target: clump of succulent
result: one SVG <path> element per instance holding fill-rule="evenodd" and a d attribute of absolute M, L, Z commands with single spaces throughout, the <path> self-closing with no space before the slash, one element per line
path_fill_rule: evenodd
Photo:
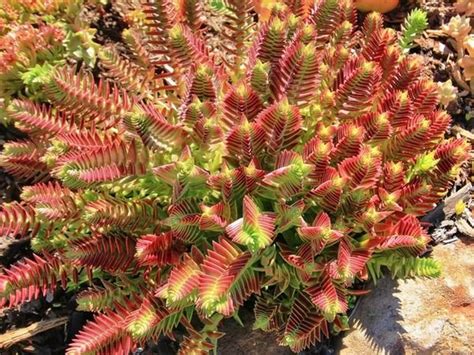
<path fill-rule="evenodd" d="M 458 52 L 463 52 L 463 44 L 466 37 L 470 34 L 471 30 L 470 21 L 468 17 L 458 15 L 451 18 L 449 22 L 441 27 L 444 32 L 451 37 L 455 39 Z"/>
<path fill-rule="evenodd" d="M 466 51 L 464 56 L 459 60 L 459 65 L 464 69 L 463 72 L 464 78 L 471 83 L 471 87 L 474 88 L 473 83 L 474 75 L 474 34 L 467 36 L 464 40 L 464 47 Z M 474 93 L 474 89 L 470 91 Z"/>
<path fill-rule="evenodd" d="M 0 33 L 4 32 L 4 28 L 8 28 L 9 24 L 15 23 L 19 23 L 49 21 L 56 19 L 74 19 L 81 10 L 82 7 L 86 5 L 97 5 L 105 2 L 108 0 L 0 0 Z"/>
<path fill-rule="evenodd" d="M 98 312 L 71 343 L 67 353 L 125 354 L 164 334 L 171 337 L 178 326 L 185 332 L 180 354 L 203 354 L 216 348 L 222 318 L 238 316 L 239 309 L 247 300 L 254 299 L 255 328 L 274 333 L 277 342 L 298 352 L 333 332 L 345 328 L 350 299 L 361 294 L 360 283 L 377 279 L 386 268 L 396 277 L 438 276 L 440 266 L 430 258 L 420 258 L 431 238 L 417 217 L 424 215 L 446 194 L 468 156 L 469 144 L 462 139 L 444 139 L 451 117 L 438 108 L 438 85 L 421 76 L 422 62 L 404 54 L 393 31 L 383 28 L 382 15 L 370 13 L 361 29 L 354 27 L 355 12 L 351 1 L 325 0 L 314 2 L 306 14 L 296 2 L 274 8 L 268 23 L 254 23 L 251 0 L 227 0 L 228 22 L 219 35 L 226 51 L 217 53 L 203 35 L 206 25 L 200 1 L 184 0 L 178 12 L 174 1 L 166 0 L 144 3 L 142 11 L 146 18 L 124 33 L 132 58 L 126 59 L 112 49 L 102 49 L 100 57 L 105 78 L 98 80 L 86 71 L 59 67 L 43 90 L 48 102 L 40 105 L 27 99 L 14 100 L 8 114 L 30 138 L 5 144 L 0 165 L 28 185 L 22 191 L 22 201 L 3 205 L 0 214 L 1 233 L 19 238 L 31 237 L 35 256 L 16 263 L 0 275 L 0 303 L 12 307 L 50 292 L 58 286 L 83 289 L 77 297 L 78 309 Z"/>
<path fill-rule="evenodd" d="M 0 88 L 0 96 L 6 97 L 19 91 L 25 84 L 30 90 L 25 93 L 28 95 L 34 95 L 41 84 L 45 84 L 49 80 L 48 78 L 55 60 L 61 56 L 62 48 L 62 42 L 65 37 L 65 32 L 58 26 L 43 24 L 37 27 L 27 24 L 23 24 L 12 28 L 7 34 L 0 38 L 0 80 L 2 84 Z"/>
<path fill-rule="evenodd" d="M 4 106 L 8 106 L 11 97 L 26 96 L 33 100 L 40 101 L 44 99 L 41 88 L 49 81 L 56 65 L 65 65 L 66 60 L 75 60 L 90 66 L 94 65 L 96 57 L 97 45 L 93 41 L 95 30 L 88 27 L 87 23 L 81 20 L 80 11 L 85 2 L 81 1 L 59 0 L 37 1 L 15 0 L 0 0 L 0 96 L 4 101 L 0 110 L 0 120 L 5 120 Z"/>
<path fill-rule="evenodd" d="M 422 34 L 428 26 L 428 21 L 426 12 L 420 9 L 416 9 L 409 13 L 402 27 L 402 36 L 400 40 L 400 47 L 405 51 L 409 51 L 412 46 L 415 39 L 422 35 Z"/>
<path fill-rule="evenodd" d="M 470 34 L 472 29 L 471 27 L 469 18 L 458 16 L 452 18 L 449 23 L 443 26 L 443 30 L 450 36 L 454 38 L 456 42 L 457 53 L 458 57 L 458 64 L 463 70 L 463 79 L 470 82 L 470 89 L 471 93 L 474 93 L 474 83 L 472 79 L 474 76 L 474 35 Z M 465 82 L 463 86 L 466 86 Z"/>
<path fill-rule="evenodd" d="M 447 107 L 451 102 L 456 100 L 458 93 L 458 89 L 453 84 L 451 80 L 447 80 L 446 82 L 437 82 L 438 85 L 439 101 L 442 106 Z"/>

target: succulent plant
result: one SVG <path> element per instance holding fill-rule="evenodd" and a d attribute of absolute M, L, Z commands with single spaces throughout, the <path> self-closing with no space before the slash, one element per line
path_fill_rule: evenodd
<path fill-rule="evenodd" d="M 447 106 L 453 101 L 457 99 L 458 90 L 453 84 L 451 80 L 447 80 L 446 82 L 438 82 L 438 88 L 439 98 L 440 104 L 446 107 Z"/>
<path fill-rule="evenodd" d="M 0 0 L 0 97 L 4 100 L 4 105 L 0 105 L 0 121 L 2 125 L 6 121 L 4 106 L 8 105 L 13 97 L 21 97 L 25 96 L 34 101 L 41 101 L 45 99 L 42 93 L 42 86 L 48 82 L 56 66 L 64 65 L 67 60 L 77 60 L 93 68 L 95 61 L 97 45 L 92 38 L 96 30 L 88 27 L 88 23 L 80 17 L 82 6 L 96 0 L 82 1 L 60 0 L 34 1 L 24 0 Z"/>
<path fill-rule="evenodd" d="M 474 34 L 467 36 L 464 40 L 464 47 L 467 53 L 462 57 L 459 61 L 460 66 L 464 69 L 463 73 L 466 80 L 472 83 L 474 76 Z"/>
<path fill-rule="evenodd" d="M 42 24 L 36 28 L 29 24 L 24 25 L 18 25 L 12 28 L 7 35 L 0 37 L 0 79 L 2 83 L 0 90 L 0 96 L 5 97 L 17 92 L 25 83 L 31 83 L 23 76 L 29 74 L 35 78 L 48 77 L 51 67 L 43 65 L 49 62 L 53 63 L 62 54 L 62 42 L 65 36 L 64 32 L 59 26 Z"/>
<path fill-rule="evenodd" d="M 450 36 L 456 40 L 457 53 L 458 57 L 458 64 L 463 70 L 463 79 L 470 82 L 470 89 L 471 93 L 474 93 L 474 82 L 472 79 L 474 76 L 474 35 L 470 33 L 472 29 L 470 25 L 470 20 L 466 17 L 457 16 L 453 17 L 448 24 L 443 26 L 443 30 Z M 463 86 L 467 86 L 465 82 Z"/>
<path fill-rule="evenodd" d="M 442 26 L 444 32 L 455 39 L 457 43 L 458 50 L 462 51 L 464 39 L 470 34 L 471 30 L 470 21 L 468 17 L 458 15 L 451 18 L 449 23 Z"/>
<path fill-rule="evenodd" d="M 58 67 L 44 91 L 49 103 L 38 104 L 25 99 L 13 100 L 8 114 L 30 137 L 26 140 L 6 143 L 1 159 L 2 167 L 30 186 L 23 188 L 22 201 L 3 205 L 0 216 L 2 234 L 23 238 L 31 235 L 35 256 L 16 263 L 0 275 L 0 299 L 3 305 L 14 306 L 56 289 L 58 283 L 84 288 L 88 278 L 90 286 L 77 296 L 79 309 L 97 312 L 95 319 L 84 327 L 69 346 L 68 353 L 128 354 L 133 348 L 164 335 L 171 336 L 179 325 L 186 333 L 180 347 L 180 354 L 203 354 L 216 347 L 221 319 L 238 315 L 239 308 L 252 297 L 255 301 L 255 328 L 274 333 L 278 342 L 297 352 L 312 345 L 333 330 L 345 328 L 349 298 L 361 294 L 360 283 L 380 277 L 386 267 L 397 277 L 438 276 L 440 266 L 430 258 L 420 258 L 431 238 L 419 219 L 445 195 L 469 154 L 469 144 L 461 139 L 444 139 L 444 133 L 451 121 L 447 113 L 438 109 L 438 85 L 421 77 L 422 62 L 404 54 L 393 31 L 384 28 L 381 14 L 369 14 L 360 30 L 354 25 L 355 14 L 352 1 L 320 0 L 304 13 L 295 1 L 274 8 L 268 22 L 254 22 L 251 0 L 227 0 L 225 9 L 228 22 L 220 35 L 223 52 L 217 53 L 200 30 L 193 29 L 200 10 L 200 1 L 186 1 L 186 11 L 177 11 L 172 0 L 146 2 L 141 12 L 147 16 L 123 33 L 133 58 L 125 59 L 112 48 L 103 48 L 99 56 L 107 78 L 98 79 L 86 71 Z"/>
<path fill-rule="evenodd" d="M 400 46 L 403 50 L 408 51 L 411 47 L 415 39 L 421 35 L 428 26 L 428 21 L 426 12 L 420 9 L 415 9 L 410 12 L 405 20 L 404 24 L 402 27 L 402 36 L 400 40 Z"/>

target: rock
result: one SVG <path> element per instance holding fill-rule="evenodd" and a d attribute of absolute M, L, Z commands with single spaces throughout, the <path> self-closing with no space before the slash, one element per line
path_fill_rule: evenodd
<path fill-rule="evenodd" d="M 404 342 L 410 345 L 410 347 L 416 348 L 419 351 L 424 351 L 422 352 L 430 351 L 440 339 L 443 329 L 447 321 L 448 320 L 444 318 L 427 321 L 429 322 L 422 321 L 414 326 L 407 325 L 404 329 L 408 332 L 403 335 Z M 431 332 L 430 333 L 430 337 L 426 336 L 427 331 Z"/>
<path fill-rule="evenodd" d="M 399 314 L 400 310 L 400 302 L 398 298 L 394 297 L 393 291 L 396 287 L 396 282 L 389 278 L 384 278 L 373 287 L 371 293 L 361 299 L 352 317 L 352 324 L 353 330 L 346 335 L 342 341 L 342 349 L 340 349 L 340 354 L 350 355 L 355 354 L 366 354 L 370 348 L 372 353 L 378 353 L 383 354 L 387 350 L 402 353 L 402 347 L 401 336 L 405 331 L 399 323 L 401 319 Z"/>
<path fill-rule="evenodd" d="M 432 280 L 424 279 L 396 281 L 386 278 L 380 280 L 371 293 L 362 299 L 352 318 L 354 329 L 343 338 L 340 355 L 348 355 L 364 353 L 381 354 L 474 354 L 474 271 L 474 245 L 464 238 L 455 243 L 435 246 L 432 256 L 443 264 L 443 274 L 440 278 Z"/>

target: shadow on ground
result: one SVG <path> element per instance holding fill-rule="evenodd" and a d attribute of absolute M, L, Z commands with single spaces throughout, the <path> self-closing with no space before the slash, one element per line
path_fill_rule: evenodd
<path fill-rule="evenodd" d="M 351 327 L 358 329 L 357 337 L 362 337 L 365 339 L 360 339 L 361 343 L 366 345 L 369 344 L 370 348 L 381 353 L 397 355 L 403 354 L 402 334 L 407 333 L 400 323 L 403 319 L 400 313 L 400 300 L 394 295 L 397 291 L 397 282 L 388 277 L 385 277 L 378 281 L 377 286 L 371 285 L 371 291 L 368 295 L 361 298 L 358 305 L 351 318 Z M 348 349 L 347 345 L 342 343 L 337 351 L 349 354 L 356 354 L 355 349 Z"/>

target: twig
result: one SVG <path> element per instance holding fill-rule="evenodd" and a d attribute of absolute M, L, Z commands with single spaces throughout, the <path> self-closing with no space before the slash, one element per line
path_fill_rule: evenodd
<path fill-rule="evenodd" d="M 446 37 L 448 36 L 443 30 L 429 29 L 424 32 L 429 36 L 427 37 L 433 37 L 437 38 L 442 37 Z"/>
<path fill-rule="evenodd" d="M 66 324 L 68 320 L 68 317 L 62 317 L 54 319 L 41 321 L 32 324 L 27 327 L 18 329 L 12 330 L 0 335 L 0 349 L 8 348 L 14 344 L 28 339 L 38 334 L 53 328 Z"/>
<path fill-rule="evenodd" d="M 460 68 L 458 63 L 455 63 L 454 66 L 450 66 L 452 76 L 455 80 L 457 84 L 465 90 L 469 92 L 470 90 L 470 88 L 468 84 L 464 81 L 462 77 Z"/>
<path fill-rule="evenodd" d="M 469 140 L 474 142 L 474 133 L 471 132 L 466 130 L 463 128 L 457 125 L 455 126 L 453 126 L 451 130 L 454 132 L 459 134 L 465 138 L 469 139 Z"/>

